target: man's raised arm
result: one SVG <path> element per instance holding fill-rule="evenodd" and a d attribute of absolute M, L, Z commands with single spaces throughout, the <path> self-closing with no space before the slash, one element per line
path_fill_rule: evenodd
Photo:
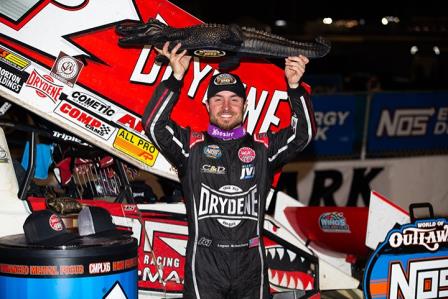
<path fill-rule="evenodd" d="M 274 134 L 268 133 L 269 142 L 268 161 L 271 169 L 275 170 L 292 160 L 295 156 L 307 146 L 313 138 L 316 132 L 316 127 L 313 108 L 310 97 L 311 89 L 306 83 L 299 83 L 305 71 L 305 66 L 308 62 L 307 58 L 303 56 L 297 57 L 290 57 L 285 59 L 285 75 L 288 85 L 288 97 L 291 107 L 292 113 L 290 126 L 281 130 Z"/>
<path fill-rule="evenodd" d="M 168 43 L 166 43 L 162 50 L 156 49 L 160 54 L 165 56 L 170 60 L 170 64 L 173 70 L 173 74 L 166 80 L 160 83 L 154 92 L 150 101 L 144 112 L 142 119 L 142 123 L 146 134 L 153 143 L 167 159 L 179 169 L 183 167 L 188 157 L 189 139 L 189 130 L 179 126 L 171 120 L 170 116 L 172 110 L 178 99 L 183 77 L 188 68 L 191 57 L 185 55 L 186 51 L 177 54 L 177 50 L 180 48 L 180 44 L 173 48 L 171 52 L 168 52 Z"/>

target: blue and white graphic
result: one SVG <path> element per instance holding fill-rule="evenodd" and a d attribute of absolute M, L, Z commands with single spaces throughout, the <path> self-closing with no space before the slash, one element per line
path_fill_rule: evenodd
<path fill-rule="evenodd" d="M 366 268 L 364 276 L 364 294 L 366 299 L 422 299 L 448 298 L 448 223 L 445 218 L 419 220 L 412 224 L 405 225 L 398 229 L 391 230 L 384 241 L 371 256 Z"/>
<path fill-rule="evenodd" d="M 383 93 L 375 95 L 372 99 L 371 104 L 368 137 L 367 153 L 371 155 L 387 155 L 399 153 L 401 154 L 417 152 L 436 152 L 448 150 L 448 93 L 438 92 L 406 93 Z"/>
<path fill-rule="evenodd" d="M 313 96 L 313 104 L 317 128 L 317 133 L 314 139 L 301 155 L 316 157 L 349 156 L 351 157 L 360 155 L 362 137 L 362 130 L 364 122 L 365 106 L 365 98 L 362 96 L 346 95 L 333 95 L 329 96 Z"/>
<path fill-rule="evenodd" d="M 89 277 L 51 278 L 35 278 L 4 276 L 0 276 L 0 298 L 5 299 L 21 299 L 25 298 L 30 299 L 55 298 L 74 299 L 98 299 L 102 298 L 107 299 L 137 299 L 137 269 L 134 270 L 113 274 Z"/>

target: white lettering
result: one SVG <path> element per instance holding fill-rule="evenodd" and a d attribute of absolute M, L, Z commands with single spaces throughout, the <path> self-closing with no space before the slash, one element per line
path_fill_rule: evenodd
<path fill-rule="evenodd" d="M 199 58 L 195 57 L 193 59 L 193 80 L 188 91 L 188 96 L 192 98 L 195 96 L 197 90 L 199 85 L 206 76 L 212 71 L 212 67 L 211 66 L 207 64 L 203 70 L 200 70 L 200 62 Z"/>
<path fill-rule="evenodd" d="M 387 298 L 393 299 L 404 298 L 402 299 L 441 298 L 448 295 L 446 288 L 448 285 L 447 274 L 448 276 L 448 259 L 436 259 L 438 260 L 414 261 L 410 261 L 407 273 L 404 272 L 401 264 L 396 262 L 391 264 L 389 276 L 390 286 Z M 424 283 L 426 281 L 431 281 L 430 285 Z"/>
<path fill-rule="evenodd" d="M 280 119 L 276 116 L 275 117 L 275 113 L 280 102 L 280 101 L 287 100 L 288 96 L 286 92 L 284 91 L 280 91 L 276 90 L 273 96 L 267 111 L 261 127 L 259 133 L 265 133 L 269 128 L 271 124 L 275 125 L 276 127 L 279 123 Z"/>
<path fill-rule="evenodd" d="M 376 135 L 380 137 L 385 135 L 390 136 L 420 136 L 426 134 L 427 126 L 429 119 L 435 112 L 434 108 L 430 108 L 428 109 L 400 109 L 396 110 L 392 118 L 391 112 L 387 110 L 383 110 L 381 114 L 380 121 L 378 126 Z"/>
<path fill-rule="evenodd" d="M 245 120 L 247 116 L 247 131 L 252 133 L 255 129 L 268 96 L 268 92 L 264 90 L 261 93 L 260 98 L 256 102 L 257 94 L 257 89 L 254 87 L 250 87 L 247 97 L 247 108 L 244 117 Z"/>

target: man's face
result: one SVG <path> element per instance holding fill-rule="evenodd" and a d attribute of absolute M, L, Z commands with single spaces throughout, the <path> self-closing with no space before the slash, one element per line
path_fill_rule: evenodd
<path fill-rule="evenodd" d="M 245 107 L 245 103 L 244 99 L 237 95 L 233 92 L 229 91 L 221 91 L 214 96 L 208 99 L 206 105 L 209 112 L 210 122 L 215 125 L 222 129 L 226 130 L 230 130 L 242 124 L 243 119 L 243 115 Z"/>

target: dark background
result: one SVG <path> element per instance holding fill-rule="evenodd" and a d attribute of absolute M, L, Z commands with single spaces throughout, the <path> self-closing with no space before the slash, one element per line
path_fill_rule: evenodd
<path fill-rule="evenodd" d="M 320 86 L 319 92 L 383 90 L 448 90 L 448 11 L 444 8 L 448 3 L 440 1 L 343 1 L 311 0 L 305 1 L 283 0 L 265 1 L 223 0 L 219 1 L 201 0 L 188 1 L 182 0 L 173 0 L 172 2 L 207 23 L 237 24 L 272 32 L 294 40 L 306 41 L 320 35 L 332 41 L 332 50 L 328 56 L 312 61 L 307 68 L 306 79 Z M 398 17 L 398 22 L 389 21 L 387 25 L 382 25 L 382 17 Z M 324 25 L 322 19 L 331 16 L 333 23 L 329 25 Z M 276 20 L 286 20 L 286 26 L 276 26 Z M 414 45 L 419 50 L 411 55 L 411 49 Z M 281 67 L 282 61 L 271 61 Z"/>

